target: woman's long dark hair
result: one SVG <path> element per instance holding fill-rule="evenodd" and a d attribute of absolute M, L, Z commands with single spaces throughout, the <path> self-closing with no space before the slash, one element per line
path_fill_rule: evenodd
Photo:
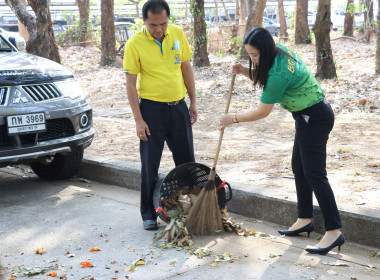
<path fill-rule="evenodd" d="M 264 88 L 267 83 L 269 70 L 273 64 L 275 57 L 279 53 L 284 54 L 294 59 L 294 58 L 284 51 L 276 46 L 273 37 L 267 29 L 260 27 L 255 27 L 246 35 L 243 41 L 244 45 L 249 45 L 257 49 L 260 53 L 259 66 L 254 66 L 250 57 L 249 60 L 249 75 L 255 86 L 259 84 L 260 87 Z"/>

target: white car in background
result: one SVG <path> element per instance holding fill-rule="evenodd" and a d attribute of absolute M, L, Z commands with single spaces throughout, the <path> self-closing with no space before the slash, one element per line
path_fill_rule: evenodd
<path fill-rule="evenodd" d="M 331 29 L 335 30 L 338 28 L 344 27 L 345 15 L 345 11 L 336 9 L 332 9 L 331 12 Z"/>
<path fill-rule="evenodd" d="M 315 11 L 308 11 L 308 25 L 311 29 L 313 27 L 316 19 L 317 12 Z"/>
<path fill-rule="evenodd" d="M 364 13 L 355 12 L 355 25 L 356 29 L 360 28 L 364 23 Z"/>

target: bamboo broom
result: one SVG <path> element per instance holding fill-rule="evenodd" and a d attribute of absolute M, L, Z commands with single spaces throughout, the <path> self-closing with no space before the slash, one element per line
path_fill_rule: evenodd
<path fill-rule="evenodd" d="M 196 235 L 207 235 L 218 230 L 223 230 L 223 225 L 222 218 L 218 202 L 215 183 L 216 172 L 216 168 L 224 132 L 224 129 L 221 129 L 215 157 L 212 168 L 210 172 L 208 180 L 204 188 L 203 188 L 194 204 L 190 210 L 186 220 L 186 227 L 189 233 Z M 231 82 L 225 110 L 226 115 L 228 112 L 235 80 L 235 75 L 233 75 Z"/>

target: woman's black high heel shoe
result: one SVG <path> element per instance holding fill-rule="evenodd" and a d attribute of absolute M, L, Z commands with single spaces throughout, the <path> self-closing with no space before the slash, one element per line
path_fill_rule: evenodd
<path fill-rule="evenodd" d="M 331 250 L 337 246 L 338 246 L 338 250 L 339 252 L 341 247 L 345 242 L 342 232 L 339 237 L 329 246 L 325 248 L 321 248 L 318 246 L 314 246 L 310 248 L 306 248 L 305 250 L 310 253 L 315 254 L 325 255 L 326 254 Z"/>
<path fill-rule="evenodd" d="M 306 232 L 308 233 L 308 237 L 309 237 L 311 232 L 314 231 L 314 226 L 312 222 L 310 222 L 310 223 L 299 229 L 291 231 L 289 230 L 278 230 L 279 233 L 284 235 L 287 236 L 296 236 L 300 234 L 298 233 Z"/>

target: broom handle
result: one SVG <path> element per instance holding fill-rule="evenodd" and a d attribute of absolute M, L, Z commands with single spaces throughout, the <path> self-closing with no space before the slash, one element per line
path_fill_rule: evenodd
<path fill-rule="evenodd" d="M 220 151 L 224 132 L 224 128 L 220 130 L 220 133 L 219 140 L 214 161 L 212 168 L 214 170 L 215 170 L 217 163 Z M 229 89 L 229 93 L 224 113 L 226 114 L 228 113 L 231 99 L 234 85 L 236 75 L 233 75 L 231 81 L 230 87 Z M 211 172 L 209 177 L 213 176 L 214 178 L 211 178 L 211 180 L 215 180 L 215 172 Z"/>

